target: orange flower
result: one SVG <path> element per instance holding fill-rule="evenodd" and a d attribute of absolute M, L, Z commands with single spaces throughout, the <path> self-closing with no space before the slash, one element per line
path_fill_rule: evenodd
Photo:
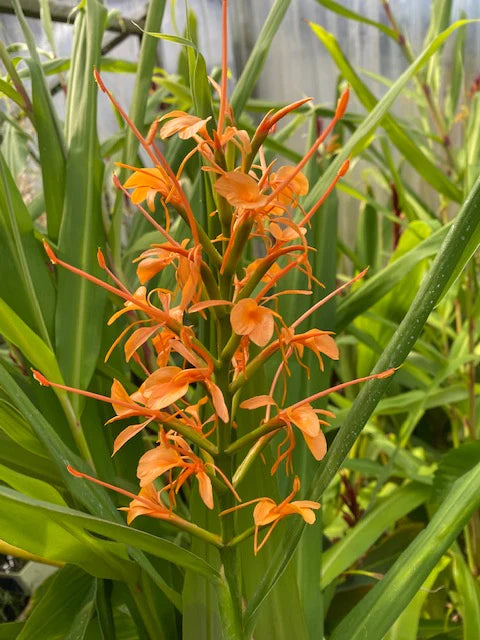
<path fill-rule="evenodd" d="M 141 515 L 146 515 L 153 518 L 164 519 L 176 518 L 168 507 L 161 501 L 159 492 L 155 488 L 152 483 L 142 487 L 137 497 L 131 501 L 128 507 L 120 507 L 120 510 L 127 512 L 127 524 L 131 524 L 134 519 Z"/>
<path fill-rule="evenodd" d="M 316 329 L 312 329 L 302 334 L 294 335 L 294 330 L 291 328 L 287 329 L 283 329 L 281 333 L 281 338 L 288 344 L 296 349 L 301 359 L 305 347 L 313 351 L 317 357 L 321 371 L 325 370 L 321 353 L 334 360 L 339 360 L 339 350 L 332 336 L 333 332 Z"/>
<path fill-rule="evenodd" d="M 143 253 L 132 262 L 139 262 L 137 269 L 137 276 L 142 286 L 158 273 L 173 262 L 178 258 L 178 254 L 167 250 L 162 247 L 152 247 Z"/>
<path fill-rule="evenodd" d="M 281 189 L 277 196 L 278 200 L 285 205 L 296 204 L 298 197 L 308 194 L 309 186 L 308 180 L 302 172 L 295 173 L 295 167 L 291 166 L 281 166 L 277 172 L 271 174 L 269 182 L 273 189 L 274 190 L 280 185 L 284 184 L 292 174 L 294 176 L 288 184 Z"/>
<path fill-rule="evenodd" d="M 146 200 L 148 206 L 151 211 L 155 211 L 154 198 L 158 192 L 162 198 L 176 206 L 181 205 L 182 201 L 171 179 L 161 165 L 154 168 L 142 168 L 138 169 L 123 164 L 119 166 L 124 166 L 135 171 L 127 180 L 124 184 L 125 189 L 134 189 L 131 195 L 131 200 L 133 204 L 138 204 Z"/>
<path fill-rule="evenodd" d="M 307 445 L 316 460 L 321 460 L 325 456 L 327 449 L 327 445 L 325 437 L 321 429 L 320 424 L 328 424 L 324 421 L 320 421 L 316 413 L 334 415 L 323 410 L 314 410 L 310 404 L 305 404 L 293 409 L 287 409 L 282 413 L 285 417 L 301 430 Z"/>
<path fill-rule="evenodd" d="M 226 199 L 228 203 L 235 207 L 250 210 L 260 209 L 266 205 L 267 197 L 261 193 L 258 183 L 249 175 L 239 172 L 226 172 L 215 183 L 215 190 Z"/>
<path fill-rule="evenodd" d="M 255 344 L 261 347 L 265 346 L 272 337 L 274 329 L 274 321 L 273 317 L 274 313 L 271 309 L 260 306 L 253 298 L 244 298 L 234 305 L 230 317 L 231 325 L 235 333 L 239 335 L 246 335 Z"/>
<path fill-rule="evenodd" d="M 257 554 L 267 541 L 279 521 L 288 515 L 297 514 L 301 516 L 307 524 L 313 524 L 316 519 L 314 511 L 320 508 L 320 503 L 307 500 L 291 501 L 300 488 L 300 482 L 298 477 L 295 477 L 292 492 L 282 502 L 278 504 L 269 497 L 263 497 L 248 501 L 236 507 L 224 511 L 220 513 L 221 516 L 254 503 L 258 503 L 254 510 L 253 516 L 255 525 L 254 546 L 254 553 Z M 260 544 L 258 544 L 258 531 L 261 526 L 265 526 L 270 524 L 271 525 L 267 533 Z"/>
<path fill-rule="evenodd" d="M 211 118 L 202 119 L 198 117 L 179 110 L 175 110 L 161 117 L 160 121 L 167 119 L 171 119 L 169 122 L 162 126 L 160 133 L 160 138 L 165 139 L 177 133 L 181 139 L 186 140 L 193 137 L 199 132 L 202 136 L 208 136 L 206 128 L 206 124 Z"/>

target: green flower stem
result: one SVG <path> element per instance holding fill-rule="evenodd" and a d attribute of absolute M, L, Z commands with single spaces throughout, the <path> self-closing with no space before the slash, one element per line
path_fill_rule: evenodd
<path fill-rule="evenodd" d="M 241 438 L 240 438 L 228 446 L 225 450 L 225 454 L 232 455 L 253 442 L 257 441 L 261 437 L 271 433 L 281 427 L 283 423 L 277 418 L 273 418 L 259 427 L 253 430 Z"/>
<path fill-rule="evenodd" d="M 452 277 L 457 274 L 459 265 L 464 267 L 471 255 L 466 255 L 466 247 L 469 240 L 480 237 L 480 179 L 478 179 L 468 197 L 443 243 L 409 310 L 377 363 L 373 373 L 380 372 L 390 367 L 398 367 L 404 362 L 413 346 L 420 335 L 431 312 L 452 283 Z M 312 499 L 319 499 L 329 485 L 367 421 L 373 412 L 389 384 L 389 379 L 375 379 L 365 384 L 359 393 L 322 464 L 320 465 L 312 483 L 308 496 Z M 245 612 L 245 626 L 251 628 L 258 608 L 283 573 L 294 554 L 305 525 L 302 520 L 295 524 L 284 538 L 284 542 L 275 555 L 256 592 L 249 603 Z"/>
<path fill-rule="evenodd" d="M 238 545 L 240 543 L 252 536 L 254 534 L 255 528 L 256 527 L 252 526 L 245 530 L 241 533 L 237 535 L 229 541 L 227 542 L 226 546 L 230 548 L 230 547 L 234 547 Z"/>
<path fill-rule="evenodd" d="M 194 429 L 175 419 L 169 420 L 167 424 L 175 429 L 176 431 L 196 445 L 213 456 L 218 455 L 218 447 L 200 434 Z"/>

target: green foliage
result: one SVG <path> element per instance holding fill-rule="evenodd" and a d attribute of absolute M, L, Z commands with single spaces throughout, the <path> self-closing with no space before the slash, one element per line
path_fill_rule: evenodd
<path fill-rule="evenodd" d="M 52 52 L 49 60 L 42 60 L 18 1 L 13 1 L 26 45 L 23 67 L 0 42 L 0 58 L 5 69 L 0 88 L 8 108 L 0 117 L 0 334 L 0 541 L 62 567 L 35 592 L 25 621 L 0 625 L 0 638 L 170 639 L 181 638 L 299 638 L 414 640 L 421 637 L 476 638 L 480 608 L 480 549 L 479 384 L 477 371 L 480 306 L 477 247 L 480 241 L 480 93 L 464 91 L 467 18 L 451 23 L 451 0 L 431 0 L 432 17 L 422 53 L 416 56 L 385 1 L 387 24 L 371 20 L 331 0 L 317 0 L 322 7 L 396 42 L 408 66 L 398 79 L 377 78 L 387 89 L 378 99 L 330 32 L 319 24 L 309 24 L 325 48 L 367 115 L 348 112 L 336 130 L 338 147 L 322 147 L 322 160 L 313 157 L 305 169 L 312 187 L 303 205 L 307 211 L 326 190 L 347 158 L 367 168 L 356 182 L 342 179 L 339 190 L 361 202 L 356 243 L 337 235 L 344 202 L 333 193 L 312 220 L 313 275 L 325 285 L 325 295 L 369 264 L 368 276 L 347 295 L 320 308 L 302 329 L 318 326 L 337 333 L 342 358 L 320 372 L 312 357 L 310 378 L 294 362 L 288 378 L 288 402 L 352 378 L 399 367 L 394 379 L 373 379 L 357 392 L 334 393 L 316 405 L 338 414 L 326 431 L 330 449 L 319 464 L 299 442 L 294 461 L 305 498 L 322 501 L 322 515 L 311 528 L 280 523 L 269 544 L 255 557 L 252 550 L 251 510 L 238 511 L 237 526 L 243 531 L 237 580 L 244 606 L 240 631 L 233 612 L 235 604 L 213 533 L 210 539 L 171 527 L 163 521 L 140 519 L 128 527 L 118 509 L 127 501 L 67 473 L 67 465 L 134 492 L 137 457 L 154 445 L 151 432 L 139 442 L 130 442 L 110 461 L 109 456 L 118 425 L 102 426 L 112 412 L 59 389 L 41 389 L 30 376 L 32 366 L 52 381 L 108 395 L 113 376 L 128 388 L 143 374 L 133 358 L 127 365 L 114 354 L 107 364 L 102 361 L 114 335 L 105 325 L 105 316 L 120 308 L 118 301 L 76 274 L 51 269 L 40 242 L 44 237 L 63 260 L 102 279 L 95 252 L 101 246 L 114 273 L 137 286 L 130 259 L 163 237 L 127 210 L 122 192 L 111 193 L 112 161 L 138 165 L 139 145 L 132 128 L 122 126 L 109 140 L 99 140 L 97 130 L 98 89 L 92 69 L 136 76 L 128 117 L 143 135 L 167 106 L 216 119 L 219 104 L 207 78 L 211 73 L 198 47 L 196 17 L 189 11 L 184 35 L 162 33 L 165 0 L 150 1 L 137 63 L 102 56 L 102 40 L 109 15 L 99 0 L 84 0 L 74 14 L 74 39 L 70 58 L 57 56 L 48 1 L 40 2 L 42 24 Z M 257 112 L 285 106 L 251 98 L 275 36 L 291 1 L 276 0 L 231 95 L 236 122 L 252 136 Z M 268 162 L 278 155 L 293 163 L 302 159 L 292 138 L 302 125 L 308 127 L 308 147 L 317 137 L 317 119 L 334 115 L 330 105 L 305 106 L 264 145 Z M 278 441 L 273 439 L 238 486 L 243 501 L 263 495 L 278 499 L 289 480 L 269 476 Z M 182 179 L 205 231 L 214 229 L 209 213 L 217 207 L 208 174 L 187 162 Z M 182 516 L 214 531 L 218 513 L 208 513 L 195 490 L 186 489 L 178 498 Z M 156 66 L 157 40 L 180 51 L 177 75 Z M 24 163 L 35 168 L 41 180 L 30 203 L 17 182 Z M 171 139 L 160 144 L 170 163 L 177 170 L 191 143 Z M 64 122 L 56 111 L 46 78 L 54 76 L 67 88 Z M 296 310 L 285 295 L 278 300 L 282 315 L 291 320 L 324 295 L 316 283 L 313 297 Z M 254 412 L 237 411 L 237 438 L 251 433 Z M 268 393 L 269 365 L 252 376 L 252 393 Z M 416 112 L 408 121 L 395 113 L 395 101 L 402 92 Z M 172 219 L 171 233 L 180 243 L 186 233 L 182 220 Z M 291 289 L 303 288 L 296 273 L 287 282 Z M 117 172 L 122 183 L 129 174 L 123 167 Z M 452 35 L 452 50 L 443 48 Z"/>

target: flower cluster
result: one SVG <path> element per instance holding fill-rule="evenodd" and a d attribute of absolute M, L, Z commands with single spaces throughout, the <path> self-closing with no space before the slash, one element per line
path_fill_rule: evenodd
<path fill-rule="evenodd" d="M 306 350 L 314 352 L 323 371 L 325 358 L 337 361 L 339 353 L 331 331 L 316 328 L 301 332 L 301 324 L 331 297 L 362 276 L 363 272 L 312 306 L 292 324 L 287 324 L 278 312 L 276 302 L 279 295 L 301 295 L 311 293 L 315 278 L 309 263 L 308 227 L 310 220 L 348 167 L 347 160 L 323 196 L 306 211 L 302 204 L 310 186 L 303 171 L 344 113 L 348 102 L 348 89 L 341 95 L 332 121 L 296 166 L 267 164 L 262 145 L 281 119 L 308 101 L 303 99 L 265 116 L 252 136 L 237 127 L 227 97 L 226 32 L 224 28 L 224 53 L 221 87 L 212 81 L 219 102 L 217 121 L 175 110 L 155 120 L 146 138 L 140 135 L 97 74 L 97 82 L 136 134 L 153 167 L 128 167 L 132 173 L 124 184 L 116 184 L 164 239 L 136 257 L 139 286 L 133 292 L 119 280 L 99 250 L 98 261 L 110 282 L 93 277 L 60 260 L 46 244 L 51 261 L 96 283 L 122 299 L 125 305 L 110 318 L 109 324 L 129 319 L 107 354 L 122 343 L 126 361 L 133 360 L 145 378 L 132 394 L 114 379 L 110 397 L 69 389 L 111 403 L 115 416 L 109 421 L 130 420 L 114 441 L 114 453 L 143 430 L 155 431 L 157 443 L 138 460 L 139 495 L 129 494 L 128 523 L 141 514 L 160 518 L 198 534 L 187 520 L 175 514 L 178 493 L 190 482 L 196 483 L 200 496 L 208 510 L 218 502 L 222 518 L 238 508 L 257 502 L 253 515 L 255 552 L 263 545 L 275 525 L 287 515 L 300 515 L 308 524 L 314 521 L 319 502 L 291 500 L 301 487 L 296 477 L 291 494 L 279 504 L 266 496 L 242 504 L 236 488 L 256 456 L 273 436 L 280 433 L 272 474 L 284 463 L 287 472 L 293 471 L 292 456 L 299 434 L 317 461 L 324 457 L 327 447 L 322 428 L 333 413 L 313 407 L 316 400 L 359 380 L 341 384 L 285 407 L 276 390 L 279 377 L 288 375 L 290 358 L 301 362 Z M 198 223 L 181 181 L 186 165 L 195 156 L 200 159 L 215 205 L 209 216 L 217 216 L 219 233 L 212 237 Z M 169 166 L 157 142 L 174 136 L 191 141 L 191 149 L 176 172 Z M 276 357 L 278 366 L 267 394 L 245 398 L 246 386 L 268 360 Z M 247 410 L 265 408 L 265 418 L 247 434 L 237 439 L 235 416 L 238 407 Z M 305 291 L 281 290 L 282 279 L 295 269 L 305 278 Z M 189 238 L 179 243 L 171 233 L 170 216 L 179 215 L 188 226 Z M 216 329 L 208 340 L 200 340 L 202 323 Z M 271 525 L 262 543 L 258 543 L 258 527 Z M 167 289 L 164 284 L 168 270 L 174 273 L 174 285 Z M 36 371 L 35 378 L 44 384 L 70 389 L 47 380 Z M 228 544 L 231 531 L 225 527 L 219 544 Z M 257 258 L 248 262 L 245 257 L 253 244 Z"/>

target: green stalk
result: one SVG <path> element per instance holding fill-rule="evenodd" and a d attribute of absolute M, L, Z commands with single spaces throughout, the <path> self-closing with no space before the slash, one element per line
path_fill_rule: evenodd
<path fill-rule="evenodd" d="M 466 244 L 474 239 L 477 246 L 480 235 L 480 179 L 478 179 L 451 228 L 429 272 L 425 278 L 410 308 L 382 355 L 372 373 L 377 373 L 391 367 L 399 367 L 405 360 L 420 334 L 431 312 L 452 283 L 452 278 L 469 260 L 471 254 L 465 251 Z M 317 499 L 323 494 L 343 462 L 355 441 L 373 412 L 389 384 L 389 379 L 377 379 L 366 383 L 354 402 L 327 455 L 315 475 L 309 494 L 312 499 Z M 298 522 L 284 538 L 284 543 L 278 550 L 255 595 L 248 604 L 245 614 L 246 628 L 251 628 L 260 605 L 283 573 L 294 554 L 305 524 Z"/>

